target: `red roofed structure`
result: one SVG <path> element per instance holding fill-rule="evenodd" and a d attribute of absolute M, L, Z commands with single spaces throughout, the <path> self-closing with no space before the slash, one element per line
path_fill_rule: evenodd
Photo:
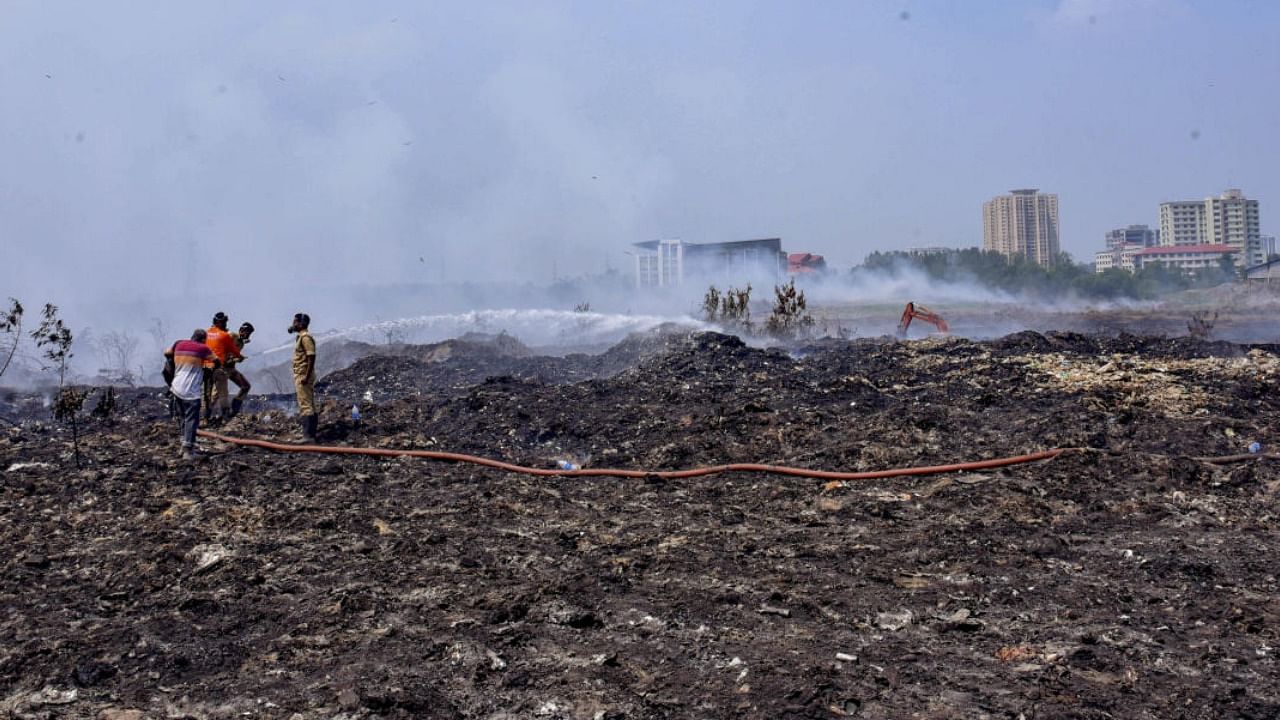
<path fill-rule="evenodd" d="M 806 253 L 792 253 L 788 255 L 788 274 L 793 276 L 814 273 L 820 273 L 826 271 L 826 264 L 823 256 L 805 252 Z"/>
<path fill-rule="evenodd" d="M 1222 257 L 1238 252 L 1239 248 L 1224 244 L 1196 244 L 1192 245 L 1159 246 L 1144 248 L 1133 256 L 1135 269 L 1154 263 L 1161 263 L 1192 271 L 1207 267 L 1213 267 L 1219 264 Z"/>

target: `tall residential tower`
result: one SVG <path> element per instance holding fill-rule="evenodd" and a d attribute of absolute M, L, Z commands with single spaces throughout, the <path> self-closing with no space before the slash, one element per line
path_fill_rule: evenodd
<path fill-rule="evenodd" d="M 1227 245 L 1235 248 L 1236 264 L 1242 266 L 1249 266 L 1265 262 L 1266 255 L 1261 238 L 1258 201 L 1245 198 L 1239 189 L 1230 189 L 1217 197 L 1209 197 L 1202 201 L 1178 201 L 1162 203 L 1160 207 L 1160 246 L 1212 245 Z"/>
<path fill-rule="evenodd" d="M 1017 189 L 1006 195 L 996 197 L 983 204 L 984 238 L 984 250 L 998 252 L 1009 257 L 1021 255 L 1041 266 L 1052 266 L 1059 255 L 1059 229 L 1058 196 L 1054 194 L 1040 193 L 1035 189 Z"/>

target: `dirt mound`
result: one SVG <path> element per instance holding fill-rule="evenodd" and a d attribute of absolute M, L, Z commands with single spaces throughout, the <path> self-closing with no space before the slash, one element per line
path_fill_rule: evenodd
<path fill-rule="evenodd" d="M 634 334 L 601 355 L 570 354 L 563 356 L 536 355 L 519 341 L 506 335 L 454 340 L 428 345 L 396 346 L 391 353 L 366 356 L 347 367 L 326 375 L 318 385 L 318 390 L 346 402 L 384 402 L 392 399 L 431 394 L 456 395 L 488 378 L 506 376 L 550 384 L 574 383 L 594 378 L 609 377 L 635 365 L 646 357 L 664 352 L 680 343 L 690 333 L 675 326 L 661 326 L 647 332 Z"/>
<path fill-rule="evenodd" d="M 539 479 L 464 465 L 409 460 L 271 453 L 210 443 L 201 463 L 179 461 L 173 427 L 158 416 L 156 391 L 127 393 L 112 424 L 91 422 L 84 440 L 88 468 L 69 468 L 68 433 L 32 409 L 17 426 L 0 428 L 0 542 L 13 549 L 0 563 L 0 709 L 16 717 L 192 717 L 712 717 L 1271 717 L 1280 713 L 1275 517 L 1280 517 L 1280 464 L 1268 458 L 1216 466 L 1195 457 L 1275 450 L 1280 415 L 1280 357 L 1266 348 L 1058 334 L 1022 334 L 987 343 L 948 338 L 911 342 L 825 340 L 792 350 L 751 348 L 732 336 L 703 333 L 634 338 L 612 356 L 550 359 L 450 344 L 390 357 L 368 357 L 326 379 L 320 439 L 329 444 L 466 451 L 544 468 L 564 459 L 588 466 L 667 469 L 740 460 L 850 471 L 926 465 L 1072 446 L 1056 460 L 993 471 L 843 484 L 739 473 L 692 480 Z M 227 432 L 289 441 L 293 424 L 274 410 L 237 417 Z M 345 394 L 380 386 L 397 398 L 362 404 L 363 421 L 352 423 Z"/>

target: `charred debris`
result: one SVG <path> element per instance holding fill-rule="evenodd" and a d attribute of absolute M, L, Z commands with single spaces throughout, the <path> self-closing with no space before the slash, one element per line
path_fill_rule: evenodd
<path fill-rule="evenodd" d="M 509 718 L 1275 717 L 1280 711 L 1276 553 L 1280 484 L 1273 444 L 1280 417 L 1280 360 L 1275 346 L 1176 339 L 1024 332 L 995 340 L 824 340 L 762 350 L 729 335 L 662 330 L 631 338 L 602 354 L 542 358 L 513 342 L 479 338 L 383 351 L 351 348 L 352 364 L 323 376 L 324 444 L 448 449 L 545 467 L 565 459 L 581 465 L 668 469 L 737 460 L 834 469 L 874 469 L 1000 456 L 1053 447 L 1077 448 L 1049 462 L 983 472 L 843 484 L 740 474 L 676 482 L 527 478 L 469 466 L 408 460 L 269 453 L 208 443 L 206 461 L 183 464 L 158 389 L 124 389 L 115 396 L 114 423 L 88 421 L 78 431 L 85 468 L 74 468 L 71 428 L 51 421 L 41 398 L 12 393 L 0 400 L 0 411 L 16 424 L 0 426 L 0 564 L 0 711 L 11 717 L 464 717 Z M 222 429 L 231 434 L 291 440 L 286 403 L 267 395 Z M 1247 453 L 1257 443 L 1257 458 L 1223 464 L 1202 458 Z"/>

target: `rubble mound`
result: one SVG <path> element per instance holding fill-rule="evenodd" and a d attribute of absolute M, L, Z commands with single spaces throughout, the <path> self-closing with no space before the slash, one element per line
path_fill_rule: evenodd
<path fill-rule="evenodd" d="M 741 460 L 838 471 L 920 466 L 1069 447 L 1054 460 L 996 470 L 849 482 L 737 473 L 686 480 L 530 477 L 467 464 L 260 450 L 206 441 L 201 462 L 183 462 L 158 390 L 122 392 L 116 415 L 81 426 L 85 468 L 71 463 L 71 434 L 36 400 L 13 402 L 13 423 L 0 428 L 0 593 L 0 710 L 12 717 L 440 717 L 525 718 L 1274 717 L 1280 714 L 1276 548 L 1280 498 L 1276 429 L 1280 424 L 1280 358 L 1273 347 L 1027 332 L 985 343 L 960 339 L 819 341 L 792 348 L 755 348 L 720 333 L 657 333 L 629 339 L 605 355 L 550 358 L 459 341 L 366 358 L 323 379 L 320 441 L 329 445 L 461 451 L 544 468 L 557 464 L 661 470 Z M 286 414 L 265 406 L 231 421 L 226 433 L 290 442 L 298 436 Z"/>
<path fill-rule="evenodd" d="M 633 334 L 601 355 L 571 354 L 563 356 L 536 355 L 524 344 L 508 335 L 480 336 L 474 333 L 459 339 L 428 345 L 403 345 L 392 348 L 391 352 L 366 355 L 349 366 L 326 375 L 316 387 L 319 391 L 345 402 L 385 402 L 392 399 L 429 394 L 457 395 L 488 378 L 506 376 L 552 384 L 574 383 L 594 378 L 609 377 L 635 365 L 643 358 L 666 351 L 688 336 L 688 330 L 670 324 L 646 332 Z"/>

